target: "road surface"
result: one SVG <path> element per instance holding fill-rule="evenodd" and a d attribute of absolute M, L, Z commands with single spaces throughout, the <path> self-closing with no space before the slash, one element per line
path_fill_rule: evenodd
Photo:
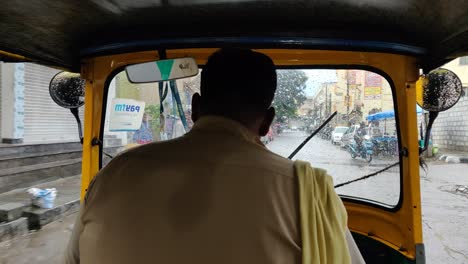
<path fill-rule="evenodd" d="M 380 170 L 398 161 L 398 157 L 374 157 L 370 164 L 361 158 L 352 159 L 349 153 L 339 146 L 315 136 L 294 158 L 310 162 L 312 166 L 326 169 L 329 175 L 333 176 L 335 185 L 341 183 L 361 177 L 373 172 Z M 338 188 L 337 192 L 343 195 L 356 196 L 379 202 L 391 206 L 395 205 L 399 202 L 400 179 L 399 167 L 397 166 L 374 177 Z M 269 149 L 278 154 L 287 157 L 307 136 L 304 132 L 297 131 L 295 132 L 286 132 L 281 134 L 274 140 L 266 145 Z"/>
<path fill-rule="evenodd" d="M 421 171 L 421 187 L 423 222 L 423 236 L 426 252 L 426 264 L 442 264 L 446 263 L 457 264 L 468 264 L 468 219 L 468 192 L 464 193 L 456 190 L 460 186 L 468 186 L 468 164 L 450 164 L 439 162 L 431 162 L 427 172 Z M 361 159 L 352 159 L 349 154 L 338 146 L 334 146 L 329 142 L 319 138 L 313 138 L 294 158 L 309 161 L 313 166 L 326 169 L 334 178 L 335 184 L 343 182 L 378 170 L 387 164 L 394 163 L 396 159 L 382 159 L 376 158 L 369 164 Z M 400 188 L 399 173 L 398 168 L 388 172 L 360 182 L 352 183 L 336 190 L 340 194 L 362 197 L 392 205 L 398 202 L 398 196 Z M 305 139 L 306 135 L 301 132 L 288 132 L 280 135 L 273 141 L 266 146 L 271 150 L 286 157 Z"/>
<path fill-rule="evenodd" d="M 468 263 L 468 230 L 466 226 L 468 222 L 468 194 L 455 191 L 458 185 L 468 185 L 468 164 L 449 164 L 436 162 L 429 164 L 428 174 L 422 173 L 421 178 L 424 242 L 426 249 L 426 263 L 433 264 L 449 263 L 454 264 Z M 60 258 L 69 237 L 76 214 L 47 225 L 40 231 L 31 233 L 26 236 L 9 241 L 0 243 L 0 264 L 20 264 L 33 263 L 42 264 L 60 263 Z M 319 139 L 314 139 L 295 157 L 311 162 L 314 166 L 325 168 L 334 178 L 336 184 L 380 169 L 394 161 L 390 159 L 375 159 L 369 164 L 361 159 L 352 159 L 347 152 L 325 140 Z M 399 173 L 396 169 L 362 182 L 354 183 L 336 190 L 340 193 L 364 197 L 384 203 L 394 204 L 398 201 L 399 185 Z M 283 156 L 289 155 L 294 149 L 306 136 L 300 132 L 288 132 L 279 136 L 272 142 L 267 147 Z"/>

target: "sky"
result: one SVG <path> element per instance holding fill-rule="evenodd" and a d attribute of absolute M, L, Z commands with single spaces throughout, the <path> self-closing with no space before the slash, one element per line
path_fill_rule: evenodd
<path fill-rule="evenodd" d="M 314 96 L 320 86 L 321 83 L 328 82 L 336 82 L 337 80 L 336 75 L 336 71 L 334 70 L 314 69 L 310 69 L 312 70 L 304 70 L 308 78 L 307 82 L 306 83 L 306 95 L 308 96 Z"/>

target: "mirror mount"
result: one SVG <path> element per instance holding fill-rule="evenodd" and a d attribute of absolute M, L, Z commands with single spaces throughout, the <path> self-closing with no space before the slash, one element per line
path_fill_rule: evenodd
<path fill-rule="evenodd" d="M 424 138 L 421 140 L 424 140 L 424 144 L 422 148 L 421 146 L 419 149 L 419 153 L 420 155 L 425 152 L 428 148 L 429 144 L 429 141 L 431 134 L 432 127 L 434 122 L 438 116 L 439 112 L 434 111 L 430 111 L 429 114 L 429 119 L 428 123 L 426 127 L 426 132 Z"/>
<path fill-rule="evenodd" d="M 72 113 L 76 120 L 78 127 L 78 132 L 81 145 L 82 143 L 83 145 L 83 137 L 82 126 L 81 121 L 79 116 L 79 112 L 78 108 L 70 108 L 71 113 Z"/>
<path fill-rule="evenodd" d="M 159 57 L 160 60 L 164 60 L 167 59 L 166 49 L 162 48 L 163 49 L 158 49 L 158 53 Z"/>

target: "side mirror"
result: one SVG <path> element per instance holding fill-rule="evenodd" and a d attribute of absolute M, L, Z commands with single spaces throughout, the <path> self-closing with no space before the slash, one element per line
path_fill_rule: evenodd
<path fill-rule="evenodd" d="M 80 107 L 84 104 L 84 100 L 85 82 L 78 73 L 60 72 L 53 77 L 50 83 L 49 88 L 49 93 L 53 101 L 58 105 L 65 108 L 71 109 Z"/>
<path fill-rule="evenodd" d="M 85 80 L 81 79 L 80 74 L 76 73 L 60 72 L 53 77 L 50 83 L 49 88 L 49 93 L 53 101 L 58 105 L 64 108 L 70 109 L 76 120 L 78 125 L 78 130 L 80 141 L 83 144 L 83 136 L 81 122 L 79 115 L 78 108 L 84 105 L 85 85 Z"/>
<path fill-rule="evenodd" d="M 429 143 L 429 138 L 431 134 L 432 126 L 439 112 L 446 111 L 455 105 L 459 100 L 462 94 L 462 83 L 456 74 L 449 70 L 441 68 L 432 71 L 428 74 L 420 78 L 416 84 L 416 100 L 418 105 L 423 109 L 429 112 L 429 121 L 427 125 L 424 140 L 424 146 L 419 149 L 420 154 L 427 150 Z"/>
<path fill-rule="evenodd" d="M 441 68 L 429 72 L 431 73 L 421 77 L 416 86 L 416 96 L 417 104 L 426 111 L 433 112 L 441 112 L 449 109 L 455 105 L 461 97 L 463 88 L 461 81 L 456 74 L 449 70 Z"/>
<path fill-rule="evenodd" d="M 146 83 L 173 80 L 183 78 L 191 77 L 197 75 L 199 71 L 198 66 L 195 59 L 188 57 L 184 58 L 177 58 L 137 64 L 127 66 L 125 69 L 127 76 L 128 80 L 133 83 Z"/>

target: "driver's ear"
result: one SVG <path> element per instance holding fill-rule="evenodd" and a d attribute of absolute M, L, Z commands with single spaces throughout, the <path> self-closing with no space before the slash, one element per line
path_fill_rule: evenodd
<path fill-rule="evenodd" d="M 194 122 L 195 122 L 200 118 L 201 112 L 201 95 L 198 93 L 194 93 L 192 97 L 192 113 L 191 117 L 193 121 Z"/>
<path fill-rule="evenodd" d="M 265 113 L 265 115 L 262 123 L 260 126 L 259 131 L 259 135 L 261 136 L 265 136 L 269 131 L 271 125 L 274 119 L 275 115 L 275 111 L 274 107 L 270 107 Z"/>

